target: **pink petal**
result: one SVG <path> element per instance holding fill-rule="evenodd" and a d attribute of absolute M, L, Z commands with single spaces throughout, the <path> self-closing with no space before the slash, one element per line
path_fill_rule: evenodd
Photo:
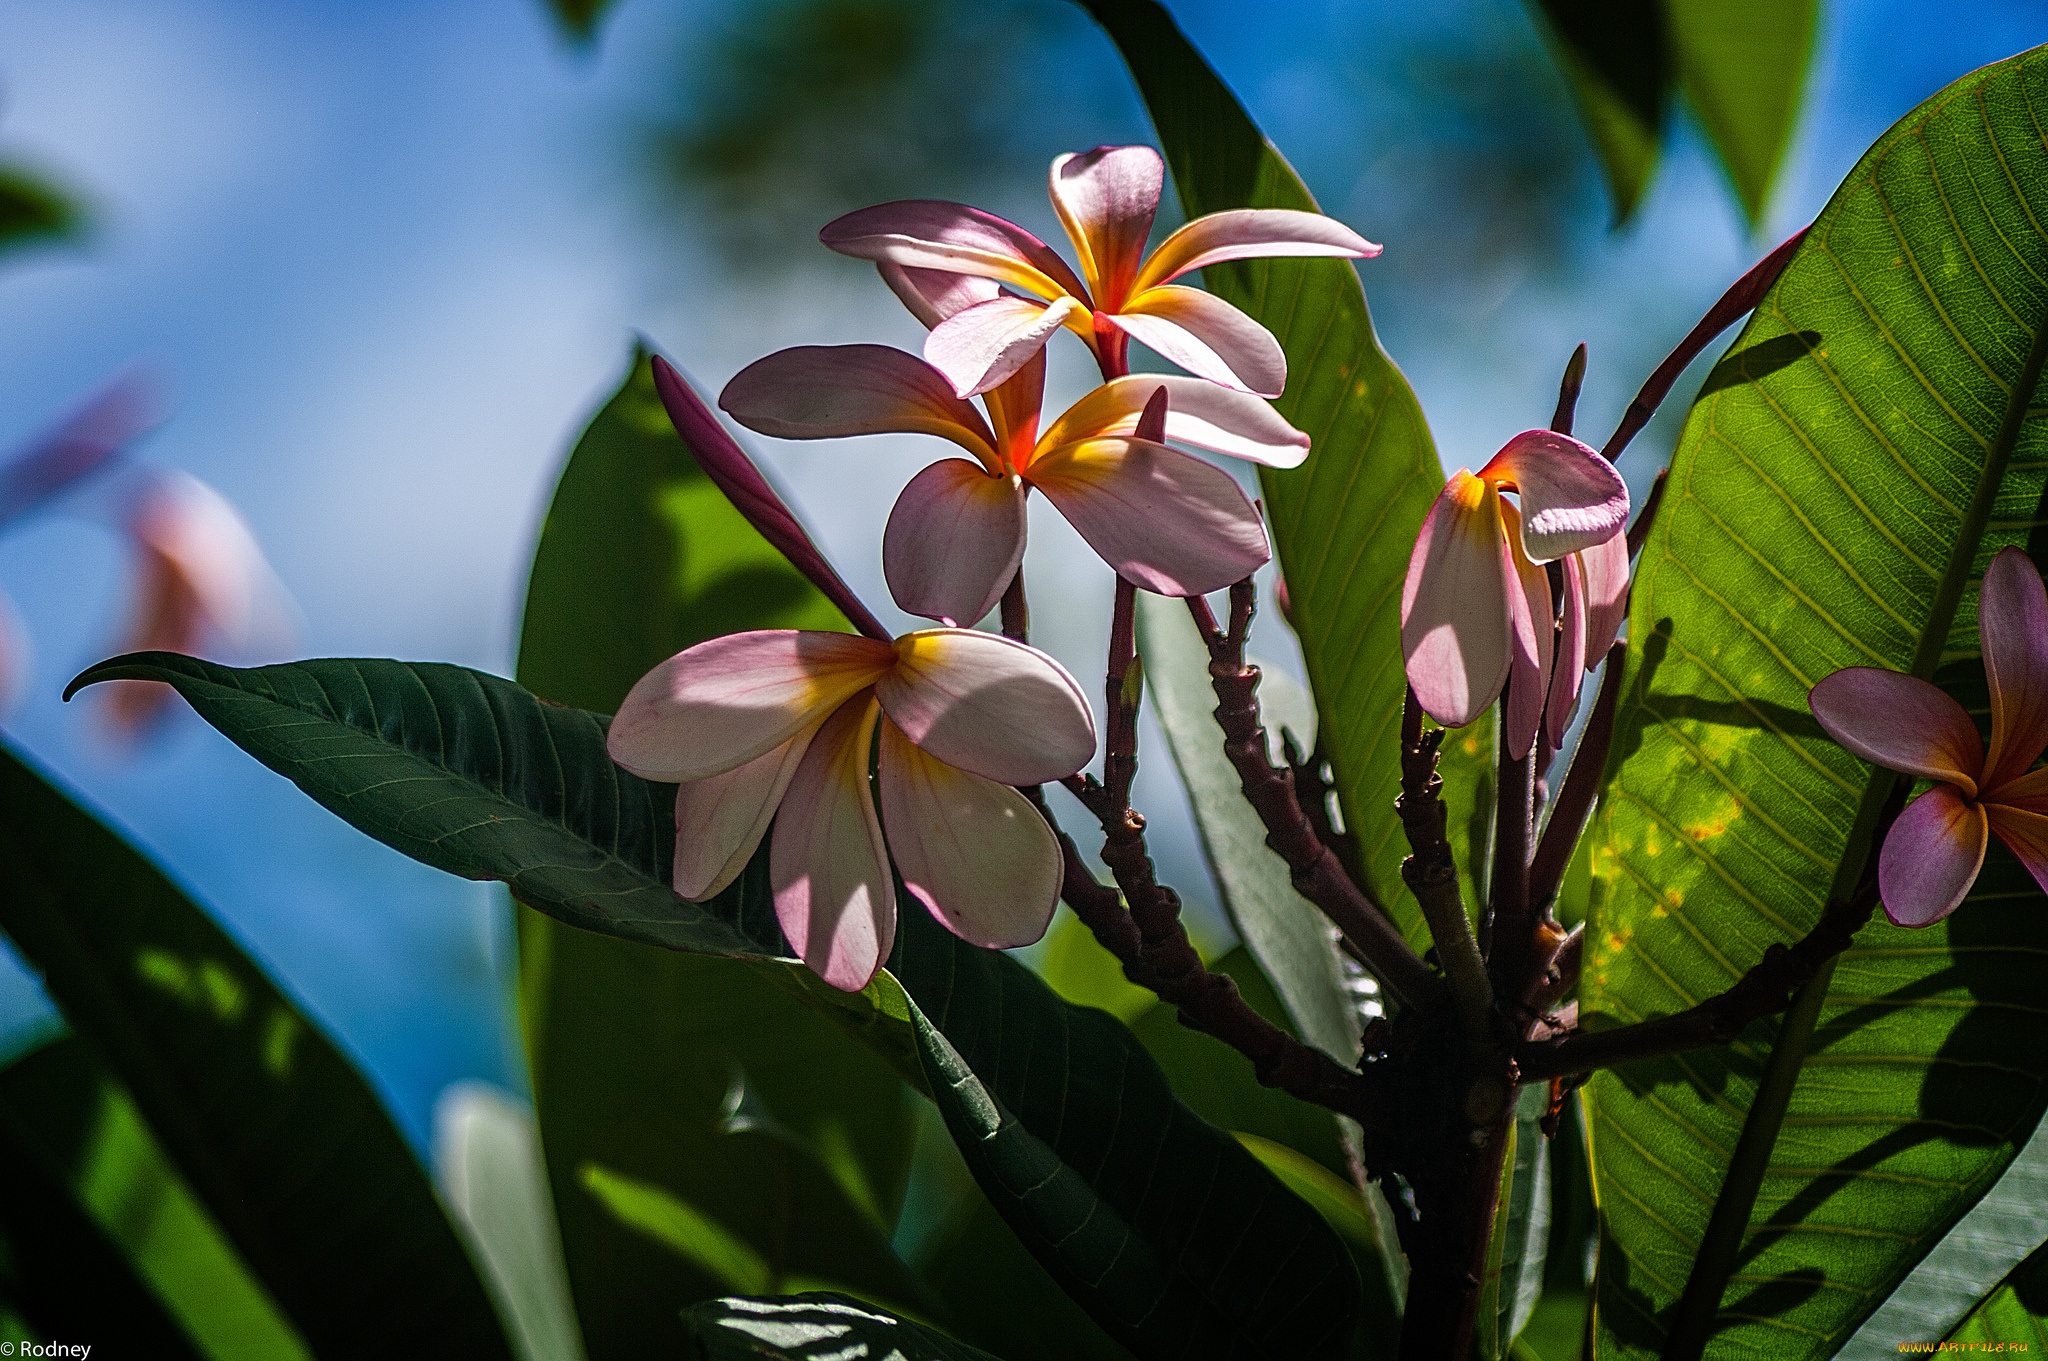
<path fill-rule="evenodd" d="M 2048 891 L 2048 767 L 2005 787 L 1997 801 L 1987 801 L 1982 805 L 1990 823 L 1990 828 L 2024 865 L 2044 891 Z"/>
<path fill-rule="evenodd" d="M 1456 727 L 1471 723 L 1496 700 L 1509 677 L 1514 629 L 1509 617 L 1509 581 L 1515 570 L 1501 524 L 1499 491 L 1462 469 L 1451 478 L 1426 519 L 1412 551 L 1403 591 L 1401 636 L 1407 677 L 1423 710 L 1444 726 Z"/>
<path fill-rule="evenodd" d="M 818 728 L 816 724 L 763 755 L 725 773 L 678 785 L 676 805 L 677 838 L 671 885 L 677 894 L 691 901 L 706 901 L 727 887 L 747 865 L 772 821 L 785 792 Z"/>
<path fill-rule="evenodd" d="M 834 251 L 858 258 L 920 268 L 975 275 L 1009 283 L 1051 301 L 1065 293 L 1086 301 L 1087 291 L 1062 259 L 1030 232 L 983 210 L 943 201 L 904 200 L 859 210 L 835 220 L 820 231 L 820 241 Z"/>
<path fill-rule="evenodd" d="M 999 448 L 1011 471 L 1021 470 L 1029 462 L 1037 442 L 1037 429 L 1041 411 L 1046 364 L 1045 351 L 1041 348 L 1016 373 L 982 395 L 995 431 Z"/>
<path fill-rule="evenodd" d="M 851 993 L 867 986 L 893 946 L 896 910 L 888 852 L 870 791 L 869 758 L 879 711 L 872 699 L 843 705 L 818 731 L 785 792 L 771 842 L 770 873 L 778 922 L 806 965 L 832 986 Z"/>
<path fill-rule="evenodd" d="M 1629 591 L 1630 565 L 1626 536 L 1619 534 L 1578 553 L 1587 601 L 1585 665 L 1589 670 L 1598 665 L 1612 644 L 1626 618 Z"/>
<path fill-rule="evenodd" d="M 1049 178 L 1050 199 L 1075 247 L 1095 304 L 1104 311 L 1117 311 L 1140 267 L 1163 185 L 1164 163 L 1149 146 L 1098 147 L 1089 152 L 1061 155 L 1052 162 Z"/>
<path fill-rule="evenodd" d="M 1004 295 L 960 311 L 930 332 L 924 346 L 925 357 L 962 398 L 997 387 L 1024 367 L 1041 352 L 1049 337 L 1072 319 L 1086 315 L 1086 309 L 1072 298 L 1061 297 L 1050 304 Z"/>
<path fill-rule="evenodd" d="M 1530 558 L 1540 563 L 1592 547 L 1626 531 L 1629 508 L 1627 488 L 1614 468 L 1591 447 L 1567 435 L 1544 429 L 1525 431 L 1513 437 L 1477 475 L 1519 493 L 1524 522 L 1523 545 Z"/>
<path fill-rule="evenodd" d="M 1208 381 L 1268 397 L 1277 397 L 1286 386 L 1286 359 L 1278 343 L 1265 327 L 1223 299 L 1199 290 L 1178 286 L 1155 287 L 1137 294 L 1116 314 L 1098 313 L 1171 362 Z"/>
<path fill-rule="evenodd" d="M 987 948 L 1010 948 L 1030 944 L 1042 938 L 1058 899 L 1063 873 L 1058 844 L 1043 818 L 1015 788 L 958 769 L 918 749 L 890 721 L 882 723 L 878 782 L 882 815 L 895 865 L 906 887 L 944 926 L 970 943 Z"/>
<path fill-rule="evenodd" d="M 1578 554 L 1571 554 L 1562 559 L 1565 578 L 1563 622 L 1549 676 L 1549 688 L 1543 720 L 1543 733 L 1551 751 L 1561 749 L 1564 735 L 1577 709 L 1582 679 L 1587 668 L 1588 607 L 1586 600 L 1586 585 Z"/>
<path fill-rule="evenodd" d="M 1165 430 L 1167 438 L 1277 468 L 1294 468 L 1307 458 L 1310 437 L 1290 425 L 1266 400 L 1192 376 L 1147 374 L 1121 377 L 1095 388 L 1060 417 L 1039 441 L 1042 448 L 1050 449 L 1105 435 L 1128 435 L 1135 430 L 1139 415 L 1154 392 L 1163 386 L 1170 395 Z"/>
<path fill-rule="evenodd" d="M 1311 257 L 1369 258 L 1378 255 L 1383 247 L 1367 241 L 1333 219 L 1320 214 L 1281 209 L 1240 209 L 1206 215 L 1190 222 L 1169 236 L 1145 263 L 1135 287 L 1143 289 L 1162 284 L 1185 273 L 1217 263 L 1244 258 Z"/>
<path fill-rule="evenodd" d="M 1838 671 L 1818 682 L 1809 693 L 1809 708 L 1829 736 L 1848 751 L 1884 768 L 1957 785 L 1969 796 L 1978 792 L 1977 778 L 1983 767 L 1983 742 L 1969 715 L 1952 697 L 1925 681 L 1880 668 L 1856 667 Z"/>
<path fill-rule="evenodd" d="M 1040 489 L 1097 553 L 1131 583 L 1160 594 L 1182 596 L 1205 594 L 1248 577 L 1272 557 L 1259 515 L 1233 478 L 1215 466 L 1166 446 L 1137 438 L 1111 437 L 1064 446 L 1041 455 L 1028 469 L 1026 481 Z"/>
<path fill-rule="evenodd" d="M 1895 925 L 1923 928 L 1945 917 L 1964 899 L 1979 873 L 1986 850 L 1988 826 L 1984 808 L 1963 799 L 1951 785 L 1938 785 L 1910 804 L 1891 827 L 1879 857 L 1879 887 L 1886 914 Z"/>
<path fill-rule="evenodd" d="M 1009 785 L 1030 785 L 1060 779 L 1080 769 L 1095 753 L 1095 729 L 1087 701 L 1074 677 L 1045 653 L 997 634 L 950 627 L 907 634 L 896 642 L 897 666 L 877 684 L 877 696 L 892 722 L 929 754 L 961 769 Z"/>
<path fill-rule="evenodd" d="M 1514 572 L 1507 579 L 1509 620 L 1513 631 L 1512 660 L 1502 732 L 1510 755 L 1520 761 L 1531 751 L 1545 714 L 1555 640 L 1554 607 L 1547 571 L 1520 551 L 1521 529 L 1517 508 L 1502 501 L 1501 514 Z"/>
<path fill-rule="evenodd" d="M 647 780 L 684 782 L 699 780 L 731 770 L 783 744 L 880 678 L 895 662 L 892 645 L 852 635 L 827 632 L 776 630 L 725 635 L 699 644 L 661 663 L 635 684 L 612 722 L 606 748 L 614 761 Z"/>
<path fill-rule="evenodd" d="M 2048 591 L 2028 554 L 2010 546 L 1995 555 L 1984 576 L 1979 599 L 1979 625 L 1992 709 L 1992 737 L 1984 768 L 1984 789 L 1993 790 L 2024 773 L 2048 744 Z"/>
<path fill-rule="evenodd" d="M 883 261 L 876 266 L 884 282 L 928 330 L 961 310 L 1000 295 L 1000 287 L 995 281 L 978 276 L 903 266 Z"/>
<path fill-rule="evenodd" d="M 962 459 L 948 459 L 924 469 L 903 489 L 889 517 L 883 540 L 883 566 L 890 589 L 900 609 L 949 624 L 977 622 L 993 608 L 1022 560 L 1027 536 L 1024 494 L 1013 478 L 992 477 L 978 465 Z"/>
<path fill-rule="evenodd" d="M 952 392 L 948 382 L 930 364 L 902 351 L 879 345 L 797 346 L 762 357 L 736 375 L 720 394 L 719 405 L 743 425 L 762 434 L 794 439 L 817 439 L 881 433 L 922 433 L 943 437 L 967 449 L 993 471 L 999 468 L 994 437 L 978 410 Z"/>
<path fill-rule="evenodd" d="M 0 469 L 0 525 L 36 509 L 81 478 L 105 466 L 162 420 L 164 403 L 147 374 L 135 370 L 113 381 L 65 420 L 13 454 Z"/>

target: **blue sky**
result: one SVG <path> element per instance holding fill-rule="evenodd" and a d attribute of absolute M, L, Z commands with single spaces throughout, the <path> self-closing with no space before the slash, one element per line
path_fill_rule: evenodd
<path fill-rule="evenodd" d="M 137 360 L 163 374 L 177 408 L 144 452 L 212 483 L 244 510 L 299 608 L 298 654 L 398 656 L 508 671 L 526 557 L 561 454 L 642 331 L 709 386 L 780 345 L 916 338 L 867 271 L 826 260 L 783 275 L 730 277 L 687 213 L 649 192 L 638 145 L 651 110 L 686 108 L 696 86 L 676 76 L 740 6 L 623 0 L 595 52 L 565 48 L 535 0 L 295 4 L 232 0 L 11 0 L 0 8 L 0 154 L 43 166 L 92 206 L 97 229 L 84 250 L 43 252 L 0 269 L 0 446 L 31 433 Z M 1633 226 L 1614 234 L 1592 186 L 1556 263 L 1507 257 L 1470 270 L 1426 250 L 1430 236 L 1470 226 L 1471 207 L 1412 189 L 1446 132 L 1405 56 L 1458 33 L 1528 51 L 1529 19 L 1508 0 L 1430 6 L 1170 0 L 1170 7 L 1333 211 L 1389 249 L 1362 271 L 1385 342 L 1417 384 L 1448 466 L 1480 463 L 1508 434 L 1546 419 L 1560 363 L 1578 339 L 1593 347 L 1582 420 L 1604 431 L 1657 359 L 1736 273 L 1818 209 L 1870 140 L 1944 82 L 2045 36 L 2031 5 L 1851 3 L 1827 9 L 1808 107 L 1764 231 L 1751 238 L 1686 127 Z M 0 539 L 0 583 L 24 614 L 37 649 L 29 694 L 3 722 L 7 735 L 161 857 L 361 1057 L 415 1139 L 441 1086 L 465 1076 L 521 1084 L 503 1009 L 505 910 L 493 891 L 418 867 L 340 824 L 185 714 L 138 754 L 112 749 L 84 703 L 58 704 L 62 681 L 106 652 L 125 606 L 121 545 L 90 520 L 54 516 Z M 914 440 L 763 451 L 864 597 L 883 603 L 876 537 L 897 486 L 933 454 Z M 1075 10 L 1043 19 L 1042 107 L 1017 110 L 1021 144 L 1043 150 L 1144 136 L 1142 117 L 1111 51 Z M 1033 524 L 1041 640 L 1084 677 L 1095 667 L 1109 580 L 1053 520 Z M 1220 929 L 1158 746 L 1139 797 L 1153 811 L 1159 852 L 1213 939 Z M 27 1033 L 45 1013 L 31 979 L 0 973 L 0 1035 Z M 1030 176 L 1000 191 L 1044 235 L 1056 230 Z M 1630 470 L 1644 480 L 1672 438 L 1667 425 Z M 1084 381 L 1068 355 L 1054 386 Z M 1435 272 L 1398 267 L 1404 249 Z"/>

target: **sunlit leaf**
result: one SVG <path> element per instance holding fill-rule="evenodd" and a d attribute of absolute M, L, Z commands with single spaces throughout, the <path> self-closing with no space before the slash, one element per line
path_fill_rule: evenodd
<path fill-rule="evenodd" d="M 1968 1351 L 2015 1351 L 2048 1349 L 2048 1248 L 2042 1248 L 2017 1267 L 1943 1340 L 1963 1345 Z"/>
<path fill-rule="evenodd" d="M 925 1361 L 996 1361 L 991 1355 L 908 1320 L 897 1318 L 863 1302 L 825 1291 L 778 1297 L 729 1297 L 696 1305 L 685 1311 L 684 1322 L 696 1346 L 692 1354 L 708 1361 Z"/>

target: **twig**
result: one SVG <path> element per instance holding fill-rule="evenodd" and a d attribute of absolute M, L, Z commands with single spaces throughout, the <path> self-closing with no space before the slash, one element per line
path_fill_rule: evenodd
<path fill-rule="evenodd" d="M 1571 435 L 1573 428 L 1575 411 L 1587 366 L 1587 346 L 1582 342 L 1575 349 L 1561 378 L 1558 401 L 1550 428 L 1560 434 Z"/>
<path fill-rule="evenodd" d="M 1256 603 L 1255 585 L 1248 579 L 1231 587 L 1231 623 L 1227 632 L 1219 626 L 1205 599 L 1190 596 L 1187 606 L 1209 650 L 1211 684 L 1219 702 L 1214 714 L 1224 734 L 1223 751 L 1238 773 L 1244 798 L 1258 813 L 1267 831 L 1267 844 L 1289 865 L 1293 886 L 1335 925 L 1391 996 L 1404 1007 L 1426 1007 L 1443 999 L 1443 984 L 1406 943 L 1378 905 L 1365 895 L 1317 833 L 1298 800 L 1292 771 L 1272 765 L 1256 696 L 1261 671 L 1243 661 L 1243 651 Z"/>
<path fill-rule="evenodd" d="M 1511 756 L 1509 742 L 1501 741 L 1497 765 L 1492 867 L 1489 875 L 1484 937 L 1488 943 L 1488 970 L 1495 993 L 1513 998 L 1520 996 L 1533 926 L 1529 885 L 1529 861 L 1537 748 L 1546 740 L 1539 729 L 1534 747 L 1519 760 Z M 1501 700 L 1503 714 L 1509 712 L 1506 691 Z"/>
<path fill-rule="evenodd" d="M 1600 690 L 1528 872 L 1527 891 L 1531 904 L 1543 904 L 1555 896 L 1577 847 L 1596 798 L 1614 728 L 1627 648 L 1626 642 L 1616 642 L 1608 652 Z"/>
<path fill-rule="evenodd" d="M 1029 642 L 1029 609 L 1026 597 L 1023 566 L 1020 562 L 1001 599 L 1000 608 L 1001 631 L 1004 635 L 1018 642 Z"/>
<path fill-rule="evenodd" d="M 1632 561 L 1640 552 L 1661 505 L 1666 489 L 1669 473 L 1667 469 L 1660 469 L 1653 480 L 1651 488 L 1627 535 L 1627 550 Z"/>
<path fill-rule="evenodd" d="M 1405 703 L 1401 738 L 1402 790 L 1396 805 L 1413 853 L 1402 862 L 1401 873 L 1423 911 L 1468 1041 L 1481 1047 L 1492 1044 L 1490 1014 L 1494 995 L 1484 962 L 1474 941 L 1457 881 L 1455 861 L 1445 833 L 1445 809 L 1439 795 L 1443 783 L 1436 767 L 1444 729 L 1422 732 L 1420 707 L 1411 687 Z"/>

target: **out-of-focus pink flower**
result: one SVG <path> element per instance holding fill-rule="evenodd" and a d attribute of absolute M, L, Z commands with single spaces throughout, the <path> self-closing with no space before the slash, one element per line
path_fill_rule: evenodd
<path fill-rule="evenodd" d="M 1423 710 L 1444 726 L 1462 726 L 1482 714 L 1508 688 L 1503 738 L 1515 760 L 1528 756 L 1540 728 L 1552 728 L 1553 746 L 1570 714 L 1584 669 L 1599 662 L 1620 626 L 1629 570 L 1624 531 L 1629 507 L 1626 486 L 1610 464 L 1588 445 L 1550 430 L 1530 430 L 1514 436 L 1476 475 L 1463 468 L 1452 476 L 1426 519 L 1412 553 L 1401 602 L 1402 642 L 1408 679 Z M 1565 660 L 1554 662 L 1555 607 L 1545 564 L 1563 558 Z M 1520 507 L 1503 499 L 1504 491 L 1518 495 Z"/>
<path fill-rule="evenodd" d="M 1980 589 L 1979 630 L 1990 696 L 1992 731 L 1988 752 L 1968 712 L 1944 691 L 1918 678 L 1879 668 L 1847 668 L 1824 678 L 1809 691 L 1810 710 L 1835 742 L 1878 766 L 1938 783 L 1908 806 L 1890 829 L 1879 856 L 1879 888 L 1887 915 L 1896 925 L 1928 926 L 1952 913 L 1975 883 L 1994 832 L 2048 891 L 2048 768 L 2030 769 L 2048 746 L 2048 590 L 2027 554 L 2010 546 L 1993 557 Z"/>
<path fill-rule="evenodd" d="M 1127 146 L 1062 155 L 1051 164 L 1050 196 L 1081 263 L 1080 276 L 1032 233 L 990 213 L 950 202 L 909 199 L 860 210 L 829 223 L 820 233 L 822 243 L 843 254 L 906 268 L 977 277 L 1020 290 L 1022 296 L 993 289 L 934 325 L 924 355 L 962 397 L 992 389 L 1016 372 L 1063 326 L 1088 342 L 1107 378 L 1125 373 L 1124 353 L 1132 337 L 1197 376 L 1240 390 L 1276 397 L 1285 385 L 1286 360 L 1272 334 L 1246 314 L 1212 294 L 1172 282 L 1188 272 L 1236 259 L 1279 256 L 1372 257 L 1382 249 L 1321 214 L 1279 209 L 1237 210 L 1205 215 L 1172 233 L 1148 258 L 1144 252 L 1163 184 L 1163 163 L 1151 147 Z"/>
<path fill-rule="evenodd" d="M 884 571 L 896 601 L 905 611 L 946 622 L 973 623 L 992 609 L 1025 553 L 1027 488 L 1038 488 L 1118 573 L 1147 590 L 1181 596 L 1205 593 L 1244 578 L 1271 557 L 1259 515 L 1232 477 L 1214 465 L 1134 433 L 1149 401 L 1165 392 L 1167 437 L 1277 467 L 1293 467 L 1306 457 L 1308 440 L 1260 399 L 1183 376 L 1128 375 L 1096 388 L 1039 433 L 1043 362 L 1037 358 L 986 398 L 989 419 L 953 393 L 940 373 L 913 355 L 882 346 L 798 347 L 768 356 L 734 376 L 719 404 L 743 425 L 765 434 L 801 439 L 893 432 L 933 434 L 963 447 L 973 459 L 949 458 L 927 467 L 906 486 L 888 519 L 883 542 Z"/>
<path fill-rule="evenodd" d="M 1042 817 L 1015 788 L 1072 775 L 1094 754 L 1094 723 L 1078 683 L 1051 657 L 998 635 L 944 627 L 882 640 L 828 632 L 760 631 L 715 638 L 668 659 L 636 684 L 613 722 L 607 744 L 614 761 L 646 779 L 679 782 L 673 889 L 690 900 L 707 900 L 739 875 L 773 821 L 769 871 L 781 928 L 810 968 L 833 986 L 851 991 L 864 987 L 891 952 L 897 918 L 891 863 L 907 888 L 948 930 L 977 945 L 1003 949 L 1042 937 L 1057 900 L 1063 872 L 1058 845 Z"/>

